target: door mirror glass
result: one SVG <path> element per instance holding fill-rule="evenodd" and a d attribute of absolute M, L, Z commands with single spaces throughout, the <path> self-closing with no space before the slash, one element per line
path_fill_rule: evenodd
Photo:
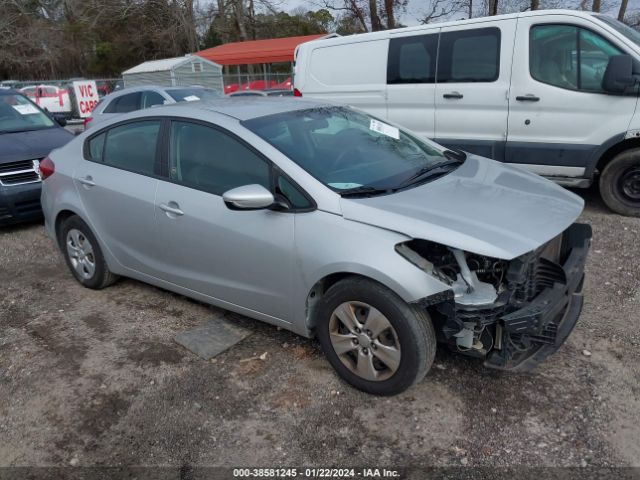
<path fill-rule="evenodd" d="M 233 209 L 248 210 L 263 209 L 272 206 L 274 202 L 274 197 L 271 192 L 261 185 L 255 184 L 232 188 L 223 194 L 223 199 L 229 208 Z"/>
<path fill-rule="evenodd" d="M 602 82 L 602 87 L 606 92 L 616 94 L 623 94 L 628 92 L 630 88 L 636 83 L 633 73 L 633 61 L 631 56 L 627 55 L 618 55 L 610 57 L 607 65 Z"/>
<path fill-rule="evenodd" d="M 68 124 L 64 115 L 59 115 L 53 114 L 53 117 L 56 122 L 62 127 L 64 127 Z"/>

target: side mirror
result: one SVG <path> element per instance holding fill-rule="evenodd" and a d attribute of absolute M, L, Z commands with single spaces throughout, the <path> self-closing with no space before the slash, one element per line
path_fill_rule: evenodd
<path fill-rule="evenodd" d="M 67 121 L 64 115 L 55 115 L 54 113 L 53 118 L 61 127 L 65 127 L 67 125 Z"/>
<path fill-rule="evenodd" d="M 228 191 L 223 194 L 223 199 L 229 208 L 240 210 L 252 210 L 268 208 L 272 206 L 275 200 L 273 195 L 263 186 L 257 184 L 253 184 L 235 188 Z"/>
<path fill-rule="evenodd" d="M 636 80 L 633 74 L 633 60 L 631 56 L 627 55 L 617 55 L 609 58 L 602 82 L 602 87 L 606 92 L 614 94 L 623 94 L 628 93 L 629 88 L 635 85 Z"/>

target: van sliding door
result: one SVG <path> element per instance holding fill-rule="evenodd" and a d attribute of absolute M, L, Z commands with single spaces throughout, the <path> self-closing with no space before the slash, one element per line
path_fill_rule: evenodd
<path fill-rule="evenodd" d="M 516 23 L 515 19 L 482 22 L 442 28 L 438 50 L 437 81 L 435 91 L 435 141 L 450 148 L 459 149 L 498 160 L 503 161 L 507 134 L 508 106 L 508 95 L 510 83 L 512 54 Z"/>
<path fill-rule="evenodd" d="M 392 33 L 389 44 L 387 71 L 387 103 L 388 119 L 398 123 L 430 139 L 435 136 L 435 106 L 434 102 L 437 49 L 439 29 L 432 29 L 428 34 L 397 36 Z"/>

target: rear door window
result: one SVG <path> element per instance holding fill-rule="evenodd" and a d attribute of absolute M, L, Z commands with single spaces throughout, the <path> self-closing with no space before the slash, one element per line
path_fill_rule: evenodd
<path fill-rule="evenodd" d="M 87 150 L 88 159 L 101 162 L 103 157 L 103 153 L 105 140 L 106 136 L 106 132 L 105 132 L 93 137 L 88 140 L 88 152 Z"/>
<path fill-rule="evenodd" d="M 500 61 L 500 29 L 495 27 L 447 32 L 441 34 L 438 56 L 438 65 L 437 82 L 446 83 L 491 82 L 498 80 Z"/>
<path fill-rule="evenodd" d="M 149 108 L 153 106 L 159 105 L 163 105 L 166 101 L 164 97 L 160 93 L 153 91 L 145 91 L 142 95 L 142 108 L 144 109 Z"/>
<path fill-rule="evenodd" d="M 113 167 L 145 175 L 152 176 L 159 174 L 158 151 L 158 142 L 161 120 L 144 120 L 146 121 L 133 122 L 120 125 L 107 130 L 105 140 L 101 139 L 102 134 L 94 137 L 89 141 L 89 155 L 94 159 L 93 155 L 99 155 L 101 147 L 101 142 L 105 142 L 102 148 L 102 155 L 98 161 Z"/>
<path fill-rule="evenodd" d="M 104 113 L 125 113 L 133 111 L 140 109 L 141 92 L 137 92 L 129 94 L 123 95 L 112 100 L 110 104 L 105 108 Z"/>

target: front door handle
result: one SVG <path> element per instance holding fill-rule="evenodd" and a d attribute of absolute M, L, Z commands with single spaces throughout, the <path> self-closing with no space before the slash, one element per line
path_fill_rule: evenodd
<path fill-rule="evenodd" d="M 448 99 L 462 99 L 464 95 L 456 91 L 454 91 L 452 92 L 443 94 L 443 98 Z"/>
<path fill-rule="evenodd" d="M 160 208 L 167 213 L 168 216 L 180 216 L 184 215 L 184 212 L 180 209 L 178 204 L 175 202 L 169 202 L 169 204 L 160 204 Z"/>
<path fill-rule="evenodd" d="M 87 187 L 92 187 L 96 185 L 91 176 L 89 175 L 87 176 L 78 178 L 78 181 Z"/>
<path fill-rule="evenodd" d="M 519 101 L 537 102 L 541 99 L 540 98 L 532 94 L 528 94 L 524 96 L 516 96 L 516 100 Z"/>

